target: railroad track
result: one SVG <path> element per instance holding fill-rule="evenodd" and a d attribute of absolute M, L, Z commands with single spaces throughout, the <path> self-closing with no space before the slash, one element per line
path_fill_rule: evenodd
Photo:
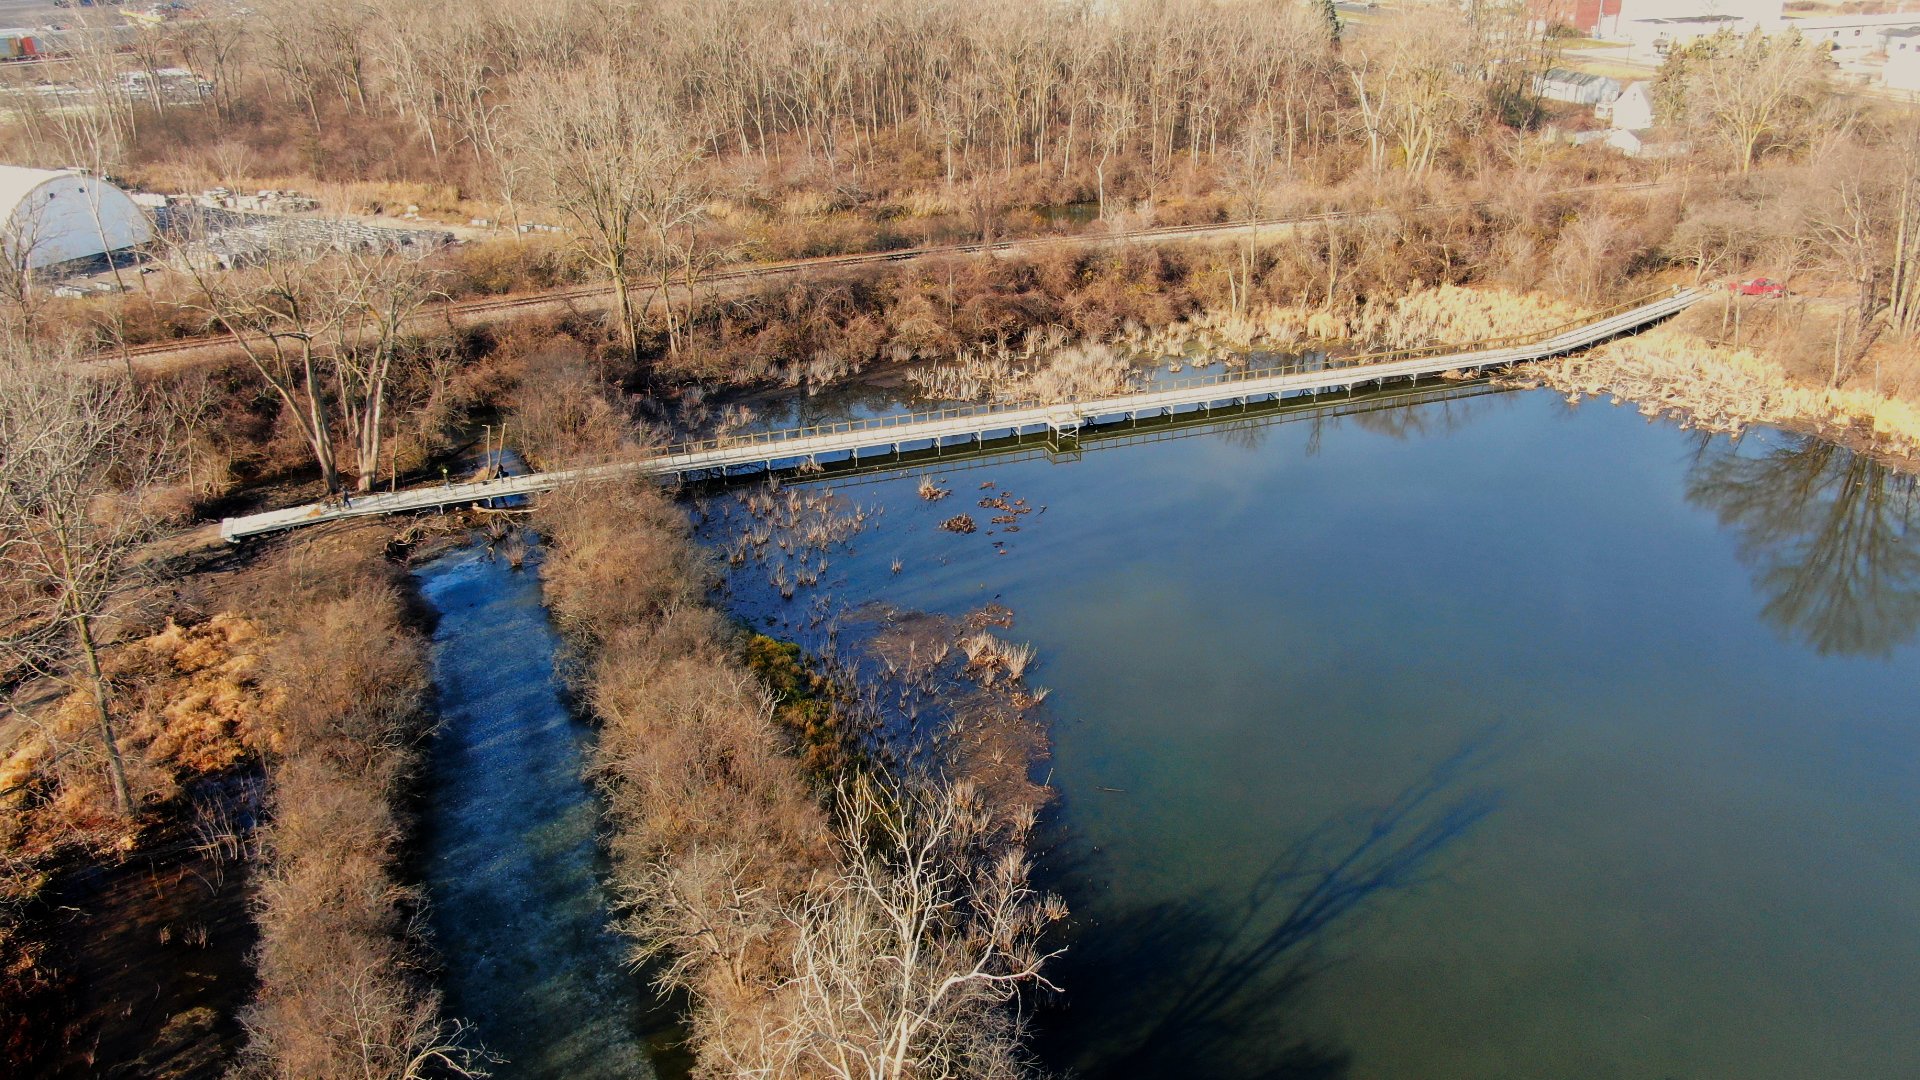
<path fill-rule="evenodd" d="M 981 254 L 1009 254 L 1058 247 L 1110 246 L 1185 240 L 1223 239 L 1265 229 L 1294 229 L 1381 216 L 1389 211 L 1334 211 L 1330 212 L 1244 221 L 1169 226 L 1123 232 L 1021 238 L 958 244 L 923 246 L 734 266 L 703 278 L 706 285 L 730 285 L 813 272 L 933 258 Z M 412 323 L 418 327 L 444 323 L 457 326 L 481 325 L 519 312 L 605 301 L 611 297 L 610 285 L 581 284 L 526 294 L 452 301 L 417 314 Z M 232 353 L 237 347 L 230 337 L 221 335 L 141 344 L 97 355 L 87 365 L 99 371 L 121 370 L 128 363 L 149 371 L 163 371 L 183 363 L 206 362 Z M 1566 193 L 1647 191 L 1673 186 L 1663 181 L 1622 185 L 1600 185 L 1570 189 Z M 1417 206 L 1416 212 L 1427 213 L 1463 209 L 1482 204 L 1474 199 Z"/>

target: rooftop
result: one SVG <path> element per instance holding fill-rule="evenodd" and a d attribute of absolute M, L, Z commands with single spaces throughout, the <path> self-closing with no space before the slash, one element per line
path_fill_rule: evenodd
<path fill-rule="evenodd" d="M 1662 26 L 1673 25 L 1709 25 L 1736 24 L 1746 21 L 1739 17 L 1727 15 L 1703 15 L 1701 16 L 1665 17 L 1631 20 L 1631 22 Z"/>
<path fill-rule="evenodd" d="M 1785 28 L 1811 30 L 1877 26 L 1920 26 L 1920 11 L 1888 14 L 1858 14 L 1804 18 L 1788 17 L 1784 24 Z"/>
<path fill-rule="evenodd" d="M 1609 76 L 1560 68 L 1548 69 L 1543 78 L 1548 82 L 1585 86 L 1619 85 L 1619 81 Z"/>

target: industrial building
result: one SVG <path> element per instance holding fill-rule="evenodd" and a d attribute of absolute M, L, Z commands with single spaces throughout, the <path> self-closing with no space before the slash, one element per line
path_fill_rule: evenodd
<path fill-rule="evenodd" d="M 36 269 L 132 247 L 149 241 L 154 234 L 147 215 L 126 193 L 102 179 L 77 170 L 47 170 L 0 165 L 0 251 L 12 266 Z"/>
<path fill-rule="evenodd" d="M 1535 79 L 1535 90 L 1545 100 L 1589 106 L 1601 106 L 1609 104 L 1620 96 L 1623 86 L 1618 80 L 1604 76 L 1558 68 L 1553 68 Z"/>
<path fill-rule="evenodd" d="M 1529 0 L 1528 8 L 1535 23 L 1542 25 L 1560 25 L 1599 39 L 1628 42 L 1661 33 L 1661 28 L 1649 28 L 1635 24 L 1707 19 L 1724 20 L 1720 24 L 1743 34 L 1757 28 L 1771 31 L 1783 24 L 1784 0 Z"/>

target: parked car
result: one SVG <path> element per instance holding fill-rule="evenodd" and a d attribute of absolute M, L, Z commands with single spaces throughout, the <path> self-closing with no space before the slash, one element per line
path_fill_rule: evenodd
<path fill-rule="evenodd" d="M 1761 277 L 1742 281 L 1728 282 L 1728 288 L 1737 295 L 1771 298 L 1780 298 L 1787 295 L 1786 285 L 1768 278 Z"/>

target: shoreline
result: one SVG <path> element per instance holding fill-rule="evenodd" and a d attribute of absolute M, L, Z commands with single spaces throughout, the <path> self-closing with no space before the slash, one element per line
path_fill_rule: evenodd
<path fill-rule="evenodd" d="M 1665 326 L 1573 356 L 1532 363 L 1500 379 L 1515 388 L 1544 387 L 1563 393 L 1572 404 L 1589 397 L 1612 397 L 1616 403 L 1632 403 L 1648 419 L 1665 418 L 1692 429 L 1739 437 L 1748 427 L 1767 426 L 1833 443 L 1873 457 L 1905 472 L 1920 472 L 1920 408 L 1906 400 L 1868 390 L 1798 386 L 1779 364 L 1751 351 L 1721 347 L 1683 330 Z"/>

